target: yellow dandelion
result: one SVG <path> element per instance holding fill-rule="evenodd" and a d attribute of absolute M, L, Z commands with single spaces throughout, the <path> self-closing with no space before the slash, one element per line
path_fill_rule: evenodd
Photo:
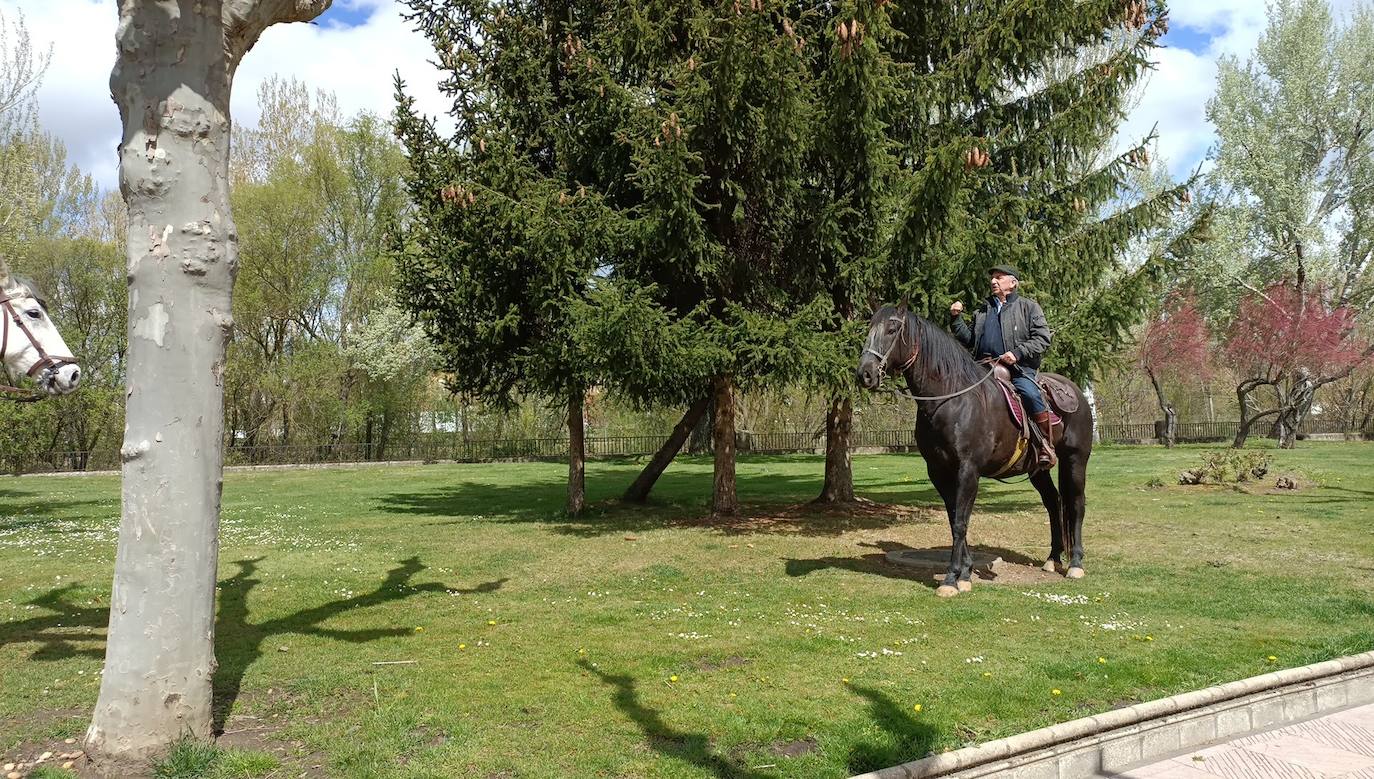
<path fill-rule="evenodd" d="M 730 694 L 729 692 L 729 697 L 732 698 L 732 699 L 737 697 L 736 694 L 736 693 L 731 692 Z"/>
<path fill-rule="evenodd" d="M 1096 661 L 1100 664 L 1106 664 L 1107 661 L 1105 657 L 1098 657 Z"/>
<path fill-rule="evenodd" d="M 1152 641 L 1154 640 L 1152 636 L 1150 635 L 1146 635 L 1145 638 L 1146 641 Z"/>
<path fill-rule="evenodd" d="M 671 675 L 669 679 L 670 682 L 677 682 L 680 678 L 676 675 Z"/>
<path fill-rule="evenodd" d="M 420 626 L 418 626 L 414 628 L 415 632 L 423 632 L 424 628 Z"/>
<path fill-rule="evenodd" d="M 457 646 L 459 650 L 465 650 L 467 647 L 465 643 L 461 643 Z"/>
<path fill-rule="evenodd" d="M 579 648 L 578 653 L 580 655 L 584 655 L 587 653 L 586 652 L 585 648 Z"/>
<path fill-rule="evenodd" d="M 850 680 L 847 676 L 842 678 L 842 683 L 846 684 L 850 684 Z"/>
<path fill-rule="evenodd" d="M 497 624 L 497 621 L 493 619 L 489 620 L 488 621 L 488 625 L 489 625 L 493 626 Z"/>
<path fill-rule="evenodd" d="M 1054 696 L 1058 696 L 1062 695 L 1062 691 L 1056 688 L 1051 690 L 1051 694 Z"/>
<path fill-rule="evenodd" d="M 1267 657 L 1268 662 L 1272 663 L 1276 662 L 1278 658 L 1273 655 L 1271 655 Z"/>
<path fill-rule="evenodd" d="M 993 675 L 989 672 L 985 672 L 981 675 L 985 678 L 989 678 Z"/>
<path fill-rule="evenodd" d="M 918 703 L 914 704 L 912 708 L 913 712 L 919 713 L 922 709 L 922 704 Z"/>

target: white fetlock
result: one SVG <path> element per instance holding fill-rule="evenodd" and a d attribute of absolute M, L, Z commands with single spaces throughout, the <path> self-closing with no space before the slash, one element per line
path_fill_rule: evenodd
<path fill-rule="evenodd" d="M 948 585 L 940 585 L 936 591 L 937 596 L 943 598 L 953 597 L 959 594 L 959 591 L 956 587 Z"/>
<path fill-rule="evenodd" d="M 961 580 L 957 582 L 958 591 L 962 593 L 971 592 L 972 588 L 972 584 L 971 581 Z"/>

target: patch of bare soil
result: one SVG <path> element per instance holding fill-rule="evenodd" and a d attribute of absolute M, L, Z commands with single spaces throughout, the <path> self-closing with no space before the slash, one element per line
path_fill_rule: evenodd
<path fill-rule="evenodd" d="M 707 527 L 728 534 L 751 534 L 841 535 L 858 530 L 880 529 L 897 525 L 944 523 L 944 511 L 907 505 L 882 503 L 864 499 L 857 499 L 853 502 L 841 504 L 819 504 L 810 502 L 768 505 L 743 505 L 741 514 L 735 516 L 705 515 L 683 519 L 681 525 Z"/>
<path fill-rule="evenodd" d="M 703 659 L 696 662 L 694 666 L 698 671 L 709 672 L 730 668 L 742 667 L 750 662 L 748 659 L 740 656 L 731 656 L 718 661 L 712 661 Z"/>
<path fill-rule="evenodd" d="M 803 739 L 790 741 L 776 741 L 769 745 L 769 751 L 773 754 L 780 757 L 798 757 L 816 751 L 818 747 L 818 743 L 815 738 L 809 736 Z"/>
<path fill-rule="evenodd" d="M 100 775 L 93 772 L 89 766 L 82 747 L 73 737 L 65 740 L 49 744 L 24 744 L 0 757 L 0 776 L 9 779 L 16 779 L 27 776 L 41 767 L 62 768 L 71 771 L 83 779 L 99 779 Z"/>
<path fill-rule="evenodd" d="M 1004 561 L 996 568 L 996 574 L 990 578 L 983 578 L 985 574 L 979 573 L 977 577 L 979 583 L 1020 586 L 1051 583 L 1061 581 L 1065 578 L 1062 572 L 1047 572 L 1037 565 L 1029 565 Z"/>

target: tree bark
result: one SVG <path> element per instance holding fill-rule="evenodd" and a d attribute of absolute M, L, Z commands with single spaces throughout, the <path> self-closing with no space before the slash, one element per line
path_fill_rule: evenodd
<path fill-rule="evenodd" d="M 850 450 L 852 427 L 852 399 L 846 396 L 833 398 L 826 419 L 826 453 L 825 478 L 822 490 L 815 503 L 838 504 L 854 502 L 855 498 Z"/>
<path fill-rule="evenodd" d="M 688 452 L 694 455 L 707 454 L 711 449 L 714 426 L 714 388 L 707 392 L 708 400 L 704 414 L 698 418 L 696 423 L 690 433 L 690 438 L 688 442 Z"/>
<path fill-rule="evenodd" d="M 709 392 L 688 409 L 667 440 L 653 456 L 624 494 L 622 499 L 627 502 L 645 503 L 656 481 L 671 463 L 698 424 L 706 415 L 706 411 L 712 400 Z"/>
<path fill-rule="evenodd" d="M 567 512 L 571 517 L 581 513 L 585 506 L 585 438 L 584 417 L 585 389 L 579 384 L 573 388 L 568 399 L 568 412 L 567 421 L 569 433 L 569 466 L 567 492 Z"/>
<path fill-rule="evenodd" d="M 1165 417 L 1165 428 L 1162 442 L 1167 448 L 1171 448 L 1176 444 L 1177 414 L 1175 407 L 1169 403 L 1163 389 L 1162 384 L 1154 371 L 1147 368 L 1146 372 L 1155 391 L 1158 404 Z"/>
<path fill-rule="evenodd" d="M 115 563 L 105 669 L 85 749 L 100 764 L 140 763 L 152 757 L 183 735 L 210 737 L 218 522 L 221 497 L 224 352 L 232 325 L 231 293 L 238 255 L 228 196 L 229 104 L 233 69 L 264 29 L 274 23 L 312 19 L 327 8 L 331 0 L 122 0 L 111 89 L 122 118 L 120 185 L 129 210 L 127 241 L 129 298 L 126 424 L 121 456 L 123 463 L 122 521 Z"/>
<path fill-rule="evenodd" d="M 1237 432 L 1232 444 L 1233 448 L 1243 448 L 1247 440 L 1252 426 L 1261 419 L 1276 414 L 1278 410 L 1273 410 L 1249 414 L 1247 402 L 1250 393 L 1267 382 L 1252 380 L 1247 380 L 1236 388 L 1240 417 Z"/>
<path fill-rule="evenodd" d="M 714 410 L 713 429 L 714 469 L 712 513 L 718 516 L 732 516 L 738 514 L 739 507 L 736 488 L 735 409 L 734 384 L 732 376 L 718 376 L 714 382 Z"/>

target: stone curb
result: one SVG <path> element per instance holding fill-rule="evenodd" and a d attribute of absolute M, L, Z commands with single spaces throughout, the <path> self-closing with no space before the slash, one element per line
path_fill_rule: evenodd
<path fill-rule="evenodd" d="M 1351 706 L 1374 702 L 1374 651 L 1325 662 L 1276 672 L 1127 707 L 852 777 L 856 779 L 921 779 L 939 776 L 975 777 L 994 776 L 1042 779 L 1073 779 L 1121 771 L 1137 763 L 1261 729 L 1268 729 Z"/>

